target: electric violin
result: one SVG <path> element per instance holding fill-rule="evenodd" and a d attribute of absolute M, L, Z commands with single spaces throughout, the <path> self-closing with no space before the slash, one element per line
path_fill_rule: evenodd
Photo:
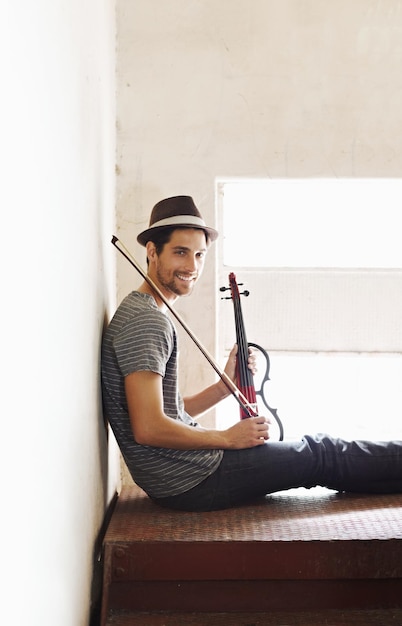
<path fill-rule="evenodd" d="M 236 337 L 236 341 L 238 348 L 236 364 L 236 380 L 238 388 L 247 400 L 247 404 L 252 408 L 254 415 L 258 415 L 258 409 L 257 396 L 260 397 L 263 403 L 275 420 L 279 429 L 279 440 L 283 440 L 284 434 L 284 428 L 276 410 L 269 405 L 265 397 L 264 389 L 265 385 L 269 380 L 270 360 L 267 351 L 257 344 L 248 342 L 247 339 L 243 316 L 240 297 L 241 295 L 248 296 L 249 292 L 246 290 L 240 293 L 235 274 L 232 271 L 229 275 L 229 287 L 220 287 L 221 292 L 230 290 L 231 296 L 221 298 L 224 299 L 229 299 L 233 300 L 235 323 Z M 253 375 L 248 366 L 249 350 L 251 347 L 261 353 L 265 360 L 266 365 L 265 372 L 262 377 L 260 389 L 256 391 Z M 240 406 L 240 419 L 250 417 L 250 413 Z"/>

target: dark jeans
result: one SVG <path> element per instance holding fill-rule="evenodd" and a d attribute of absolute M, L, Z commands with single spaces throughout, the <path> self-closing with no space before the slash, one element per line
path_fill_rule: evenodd
<path fill-rule="evenodd" d="M 227 508 L 242 504 L 270 493 L 291 488 L 322 486 L 339 491 L 367 493 L 402 493 L 402 441 L 384 442 L 355 441 L 349 442 L 324 435 L 304 436 L 301 441 L 291 442 L 270 442 L 250 449 L 225 451 L 220 467 L 199 485 L 184 493 L 170 497 L 156 499 L 156 503 L 169 508 L 191 511 L 207 511 Z"/>

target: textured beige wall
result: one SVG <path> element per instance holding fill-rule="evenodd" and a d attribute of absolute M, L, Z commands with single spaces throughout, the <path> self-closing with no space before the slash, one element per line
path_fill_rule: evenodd
<path fill-rule="evenodd" d="M 215 220 L 215 176 L 279 177 L 398 177 L 402 169 L 402 3 L 398 0 L 304 0 L 167 0 L 118 0 L 117 114 L 118 132 L 117 222 L 119 235 L 143 262 L 143 252 L 135 242 L 135 233 L 145 226 L 153 203 L 168 195 L 192 194 L 209 223 Z M 197 296 L 180 303 L 179 308 L 208 349 L 215 350 L 215 309 L 216 267 L 211 253 L 204 278 L 197 288 Z M 193 362 L 182 374 L 183 387 L 187 390 L 210 380 L 214 374 L 187 343 L 182 341 L 182 356 Z M 120 260 L 118 270 L 119 299 L 137 283 L 136 272 Z"/>

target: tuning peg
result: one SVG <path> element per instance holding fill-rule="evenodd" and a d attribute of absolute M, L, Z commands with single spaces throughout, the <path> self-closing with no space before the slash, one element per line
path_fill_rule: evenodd
<path fill-rule="evenodd" d="M 222 286 L 219 290 L 222 292 L 232 289 L 229 287 Z M 246 292 L 247 291 L 243 292 L 245 295 L 249 295 L 249 293 L 248 291 Z M 243 286 L 244 283 L 238 283 L 238 286 Z"/>

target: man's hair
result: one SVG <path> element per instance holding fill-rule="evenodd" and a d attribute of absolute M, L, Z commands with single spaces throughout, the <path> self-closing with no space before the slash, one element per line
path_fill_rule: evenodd
<path fill-rule="evenodd" d="M 166 243 L 170 241 L 172 234 L 175 230 L 182 230 L 186 227 L 172 227 L 170 228 L 166 228 L 158 231 L 152 234 L 152 238 L 150 237 L 149 241 L 152 241 L 154 243 L 156 252 L 158 256 L 161 254 Z M 208 244 L 209 240 L 208 232 L 203 231 L 205 235 L 207 244 Z M 147 257 L 147 265 L 149 265 L 149 261 Z M 202 230 L 201 228 L 196 230 Z"/>
<path fill-rule="evenodd" d="M 173 228 L 167 228 L 162 230 L 161 230 L 153 235 L 151 241 L 154 243 L 157 255 L 159 256 L 163 250 L 163 247 L 170 241 L 173 231 L 177 229 Z"/>
<path fill-rule="evenodd" d="M 154 243 L 156 252 L 158 256 L 160 255 L 163 250 L 164 245 L 169 242 L 173 232 L 175 229 L 173 226 L 172 228 L 168 228 L 160 230 L 155 232 L 149 240 Z M 149 263 L 148 255 L 146 261 L 148 267 Z"/>

